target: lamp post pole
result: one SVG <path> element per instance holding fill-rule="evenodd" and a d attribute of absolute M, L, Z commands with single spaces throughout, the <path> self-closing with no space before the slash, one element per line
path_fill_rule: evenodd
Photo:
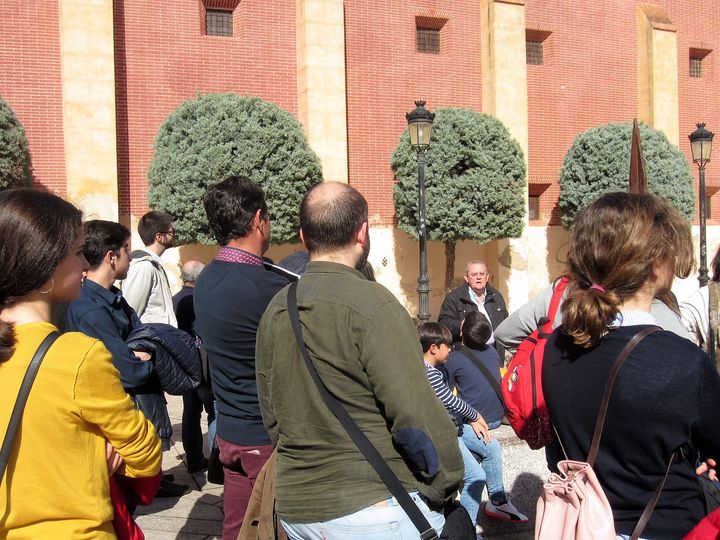
<path fill-rule="evenodd" d="M 425 109 L 425 101 L 420 100 L 415 101 L 416 109 L 406 114 L 410 143 L 417 156 L 418 178 L 418 208 L 419 214 L 418 225 L 419 247 L 419 272 L 418 285 L 419 307 L 418 318 L 423 322 L 427 322 L 429 318 L 429 280 L 427 272 L 427 234 L 425 209 L 425 154 L 429 146 L 434 114 Z"/>
<path fill-rule="evenodd" d="M 418 233 L 419 235 L 419 275 L 417 292 L 419 296 L 419 311 L 418 318 L 423 322 L 429 321 L 429 294 L 430 290 L 427 269 L 427 230 L 425 220 L 425 152 L 417 152 L 418 178 L 418 195 L 419 217 Z"/>
<path fill-rule="evenodd" d="M 688 136 L 691 144 L 692 161 L 698 165 L 699 173 L 699 208 L 700 242 L 700 264 L 698 280 L 701 287 L 707 285 L 709 280 L 707 264 L 706 228 L 707 210 L 707 201 L 705 185 L 705 166 L 710 160 L 712 147 L 713 133 L 705 129 L 705 123 L 698 123 L 695 131 Z"/>
<path fill-rule="evenodd" d="M 688 136 L 691 144 L 692 161 L 697 164 L 699 169 L 699 196 L 700 218 L 700 266 L 698 279 L 701 287 L 707 285 L 709 281 L 707 263 L 706 228 L 707 201 L 705 189 L 705 166 L 710 160 L 714 134 L 705 129 L 705 123 L 698 123 L 695 131 Z M 713 364 L 717 366 L 715 329 L 710 325 L 706 346 L 706 350 Z M 713 314 L 709 314 L 712 320 Z"/>
<path fill-rule="evenodd" d="M 698 280 L 701 287 L 707 285 L 709 280 L 709 275 L 707 265 L 706 225 L 707 213 L 707 203 L 705 185 L 705 167 L 702 163 L 699 167 L 699 209 L 700 231 L 699 237 L 700 239 L 700 264 Z"/>

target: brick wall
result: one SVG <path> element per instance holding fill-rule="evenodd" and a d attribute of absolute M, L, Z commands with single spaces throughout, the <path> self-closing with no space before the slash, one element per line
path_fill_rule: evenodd
<path fill-rule="evenodd" d="M 557 183 L 563 160 L 576 135 L 589 128 L 611 122 L 630 122 L 637 114 L 636 16 L 634 3 L 625 1 L 603 2 L 588 2 L 581 0 L 526 0 L 526 28 L 551 33 L 543 43 L 544 65 L 528 65 L 529 155 L 528 180 L 530 184 L 551 185 L 540 197 L 540 223 L 559 224 L 559 211 L 557 205 L 559 190 Z"/>
<path fill-rule="evenodd" d="M 61 78 L 58 7 L 57 0 L 3 0 L 0 4 L 0 94 L 8 103 L 24 126 L 29 143 L 34 173 L 35 182 L 61 194 L 66 195 Z"/>
<path fill-rule="evenodd" d="M 180 103 L 201 93 L 229 92 L 261 97 L 297 116 L 297 97 L 295 27 L 296 4 L 294 0 L 241 0 L 233 15 L 234 38 L 203 36 L 205 7 L 201 0 L 114 0 L 115 24 L 117 107 L 120 215 L 140 215 L 147 210 L 147 173 L 153 153 L 153 141 L 159 125 Z"/>
<path fill-rule="evenodd" d="M 582 0 L 526 0 L 526 25 L 529 29 L 552 32 L 544 43 L 544 66 L 528 65 L 529 133 L 529 183 L 551 184 L 540 198 L 540 223 L 559 224 L 557 181 L 564 157 L 576 135 L 588 128 L 611 122 L 628 122 L 637 116 L 637 39 L 636 2 L 623 1 L 605 2 L 589 2 Z M 685 135 L 693 131 L 695 121 L 706 120 L 709 129 L 720 130 L 719 108 L 716 93 L 720 50 L 708 55 L 703 63 L 703 79 L 689 78 L 689 47 L 720 48 L 720 4 L 713 0 L 702 0 L 690 3 L 676 0 L 654 2 L 664 8 L 677 29 L 680 126 L 680 148 L 689 158 L 690 152 Z M 708 168 L 708 180 L 720 188 L 720 176 L 710 164 Z M 712 214 L 720 217 L 720 207 Z"/>
<path fill-rule="evenodd" d="M 694 186 L 697 194 L 698 171 L 697 166 L 692 163 L 690 145 L 687 136 L 695 130 L 697 122 L 706 122 L 706 129 L 720 134 L 720 101 L 718 97 L 718 90 L 720 83 L 720 3 L 715 0 L 698 0 L 694 2 L 686 2 L 675 0 L 664 2 L 668 15 L 678 29 L 678 76 L 680 149 L 684 152 L 691 164 L 694 180 Z M 711 215 L 714 224 L 720 223 L 720 194 L 715 195 L 720 186 L 720 135 L 714 141 L 713 160 L 706 167 L 707 192 L 714 195 L 710 198 L 712 208 Z M 692 78 L 689 75 L 690 48 L 714 50 L 702 60 L 702 78 Z M 696 223 L 698 217 L 696 209 Z"/>
<path fill-rule="evenodd" d="M 392 224 L 394 217 L 392 197 L 393 176 L 389 160 L 406 125 L 405 113 L 414 109 L 414 99 L 427 100 L 427 108 L 433 111 L 444 107 L 467 107 L 481 111 L 480 5 L 478 1 L 450 0 L 403 2 L 387 0 L 357 0 L 345 2 L 349 181 L 368 198 L 371 216 L 381 224 Z M 448 18 L 441 31 L 441 51 L 439 55 L 416 52 L 416 16 Z"/>

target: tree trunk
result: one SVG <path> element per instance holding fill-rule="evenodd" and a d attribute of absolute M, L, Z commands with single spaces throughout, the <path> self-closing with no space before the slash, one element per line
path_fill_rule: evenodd
<path fill-rule="evenodd" d="M 445 293 L 449 292 L 452 288 L 454 276 L 455 258 L 455 250 L 456 244 L 453 242 L 444 242 L 445 250 L 446 265 L 445 276 L 445 282 L 444 286 L 445 290 Z"/>

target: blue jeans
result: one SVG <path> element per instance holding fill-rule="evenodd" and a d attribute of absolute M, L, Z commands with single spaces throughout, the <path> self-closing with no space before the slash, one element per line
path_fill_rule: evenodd
<path fill-rule="evenodd" d="M 215 445 L 215 439 L 217 420 L 217 404 L 215 400 L 213 400 L 213 411 L 212 420 L 209 414 L 208 416 L 208 424 L 207 441 L 209 452 Z"/>
<path fill-rule="evenodd" d="M 462 437 L 458 437 L 458 442 L 463 460 L 464 466 L 463 486 L 460 497 L 460 502 L 467 511 L 471 518 L 473 523 L 477 523 L 478 514 L 481 504 L 482 494 L 485 486 L 486 474 L 484 470 L 477 460 L 464 443 Z"/>
<path fill-rule="evenodd" d="M 502 475 L 502 447 L 495 437 L 488 444 L 481 438 L 479 438 L 468 424 L 463 424 L 462 440 L 470 451 L 480 457 L 482 466 L 486 475 L 486 480 L 489 497 L 493 503 L 500 503 L 506 498 Z"/>
<path fill-rule="evenodd" d="M 401 540 L 408 539 L 417 540 L 420 534 L 397 501 L 393 498 L 389 498 L 376 504 L 360 510 L 352 514 L 324 522 L 306 523 L 291 523 L 281 520 L 282 525 L 291 540 L 365 540 L 371 538 L 375 540 Z M 444 519 L 443 514 L 430 510 L 422 497 L 416 492 L 411 492 L 410 496 L 435 530 L 439 533 L 444 525 Z"/>

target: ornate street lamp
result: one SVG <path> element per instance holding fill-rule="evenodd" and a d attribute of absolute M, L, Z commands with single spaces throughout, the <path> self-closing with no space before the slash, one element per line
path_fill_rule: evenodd
<path fill-rule="evenodd" d="M 427 232 L 425 220 L 425 153 L 429 146 L 434 114 L 425 109 L 425 100 L 415 101 L 416 109 L 406 114 L 411 145 L 417 154 L 418 177 L 418 196 L 419 218 L 418 228 L 419 238 L 420 260 L 419 267 L 420 275 L 418 280 L 419 308 L 418 318 L 423 322 L 427 322 L 429 318 L 428 300 L 430 291 L 427 270 Z"/>
<path fill-rule="evenodd" d="M 700 231 L 700 266 L 698 279 L 701 286 L 706 286 L 709 280 L 707 262 L 706 230 L 707 204 L 705 188 L 705 165 L 709 162 L 712 148 L 713 133 L 705 129 L 705 123 L 698 123 L 695 131 L 688 136 L 691 144 L 691 150 L 693 162 L 697 164 L 699 169 L 699 189 Z"/>

